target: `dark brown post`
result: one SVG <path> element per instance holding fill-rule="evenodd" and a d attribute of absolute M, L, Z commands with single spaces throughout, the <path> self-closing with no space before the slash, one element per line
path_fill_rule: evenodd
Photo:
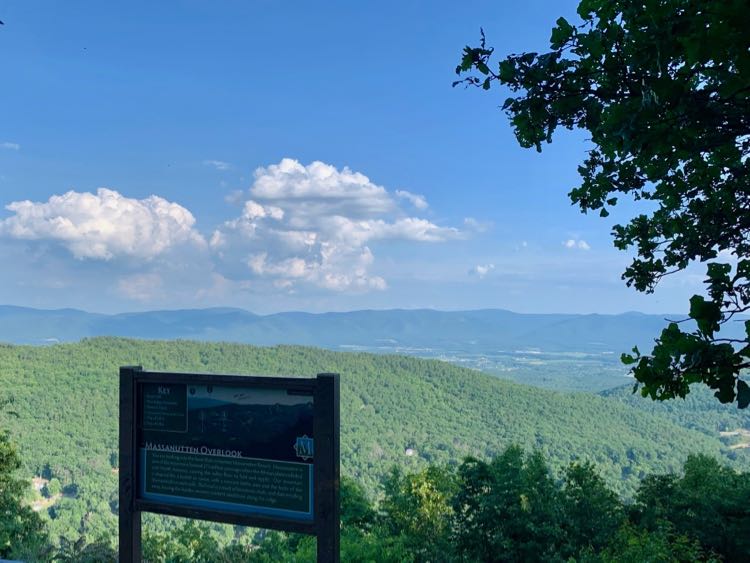
<path fill-rule="evenodd" d="M 317 542 L 317 563 L 340 563 L 340 511 L 339 498 L 340 476 L 339 459 L 340 455 L 339 436 L 340 427 L 339 396 L 340 383 L 338 374 L 323 373 L 317 375 L 317 385 L 314 401 L 315 416 L 314 421 L 314 471 L 315 515 Z"/>
<path fill-rule="evenodd" d="M 140 512 L 135 510 L 134 502 L 135 492 L 135 465 L 138 456 L 134 457 L 135 429 L 134 411 L 135 403 L 135 373 L 141 371 L 142 367 L 120 367 L 120 374 L 119 480 L 119 563 L 140 563 L 142 558 L 141 547 L 141 517 Z"/>

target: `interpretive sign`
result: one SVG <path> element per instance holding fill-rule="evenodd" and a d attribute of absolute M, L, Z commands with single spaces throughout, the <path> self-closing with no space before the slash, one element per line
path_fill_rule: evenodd
<path fill-rule="evenodd" d="M 318 535 L 318 561 L 338 561 L 339 418 L 338 375 L 321 373 L 315 378 L 287 378 L 186 374 L 146 372 L 139 368 L 120 368 L 120 561 L 140 561 L 140 512 L 145 511 Z"/>

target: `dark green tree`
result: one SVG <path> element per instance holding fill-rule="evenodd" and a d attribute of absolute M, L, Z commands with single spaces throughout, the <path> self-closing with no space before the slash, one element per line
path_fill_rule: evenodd
<path fill-rule="evenodd" d="M 46 498 L 52 498 L 56 496 L 61 493 L 62 487 L 60 481 L 56 478 L 52 478 L 47 484 L 42 487 L 41 491 L 42 495 Z"/>
<path fill-rule="evenodd" d="M 373 508 L 362 485 L 356 481 L 348 477 L 342 477 L 340 487 L 340 515 L 342 527 L 355 527 L 364 530 L 368 530 L 372 528 L 375 523 L 376 517 L 376 512 Z"/>
<path fill-rule="evenodd" d="M 636 497 L 634 520 L 644 529 L 654 534 L 664 529 L 665 523 L 676 532 L 698 541 L 704 548 L 724 557 L 728 561 L 747 560 L 750 554 L 750 474 L 736 472 L 722 465 L 712 458 L 701 455 L 691 457 L 685 462 L 683 477 L 673 475 L 645 477 Z"/>
<path fill-rule="evenodd" d="M 220 563 L 233 561 L 223 556 L 218 542 L 212 535 L 208 526 L 204 523 L 199 523 L 193 520 L 185 520 L 182 524 L 170 533 L 166 534 L 161 533 L 149 534 L 144 537 L 143 556 L 146 561 L 184 563 L 192 562 L 199 563 Z"/>
<path fill-rule="evenodd" d="M 632 367 L 641 394 L 660 400 L 686 396 L 692 383 L 707 384 L 722 403 L 736 402 L 742 409 L 750 405 L 750 386 L 739 376 L 750 364 L 750 321 L 745 321 L 745 337 L 731 340 L 718 334 L 722 325 L 750 308 L 750 11 L 747 0 L 581 0 L 577 12 L 582 21 L 575 25 L 560 17 L 552 31 L 549 52 L 513 54 L 496 63 L 483 35 L 478 47 L 466 47 L 456 72 L 465 77 L 455 83 L 490 89 L 494 83 L 506 87 L 511 94 L 503 104 L 520 146 L 540 150 L 558 128 L 588 130 L 592 147 L 579 169 L 581 183 L 568 194 L 582 212 L 597 211 L 603 217 L 623 198 L 642 202 L 645 212 L 613 228 L 614 245 L 621 250 L 635 248 L 636 256 L 622 275 L 625 282 L 639 291 L 652 292 L 663 277 L 683 270 L 694 262 L 707 262 L 707 295 L 691 297 L 687 330 L 674 321 L 663 331 L 650 355 L 623 354 L 623 361 Z"/>
<path fill-rule="evenodd" d="M 5 432 L 0 431 L 0 558 L 20 555 L 33 560 L 40 558 L 40 554 L 47 551 L 47 540 L 45 527 L 41 519 L 24 501 L 25 494 L 30 488 L 29 483 L 18 478 L 16 472 L 22 465 L 16 449 Z"/>
<path fill-rule="evenodd" d="M 648 532 L 629 525 L 625 525 L 615 533 L 608 545 L 603 551 L 595 555 L 592 553 L 579 558 L 580 563 L 640 563 L 644 562 L 675 563 L 696 563 L 700 562 L 711 563 L 717 563 L 721 560 L 708 556 L 697 541 L 684 535 L 674 534 L 669 526 L 652 532 Z"/>
<path fill-rule="evenodd" d="M 436 466 L 431 466 L 417 474 L 404 475 L 395 467 L 384 483 L 385 496 L 381 504 L 383 528 L 388 535 L 399 539 L 415 562 L 443 562 L 451 560 L 452 547 L 451 543 L 452 499 L 457 487 L 455 476 L 450 470 Z"/>
<path fill-rule="evenodd" d="M 564 561 L 560 548 L 562 541 L 560 495 L 541 454 L 536 453 L 526 457 L 520 447 L 512 446 L 488 463 L 474 459 L 467 459 L 458 470 L 460 489 L 454 497 L 455 523 L 455 547 L 462 561 Z"/>
<path fill-rule="evenodd" d="M 85 535 L 81 535 L 76 541 L 70 541 L 61 537 L 61 544 L 53 560 L 57 563 L 115 563 L 117 560 L 117 552 L 113 549 L 110 537 L 103 536 L 91 543 L 87 543 L 87 539 Z"/>
<path fill-rule="evenodd" d="M 600 550 L 606 546 L 625 521 L 625 515 L 621 502 L 615 493 L 608 488 L 591 463 L 577 463 L 570 466 L 565 472 L 561 496 L 562 512 L 563 544 L 565 553 L 571 557 L 577 556 L 582 549 Z"/>

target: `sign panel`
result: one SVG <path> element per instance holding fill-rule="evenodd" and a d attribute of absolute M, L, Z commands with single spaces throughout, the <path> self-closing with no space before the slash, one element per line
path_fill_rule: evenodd
<path fill-rule="evenodd" d="M 139 368 L 122 368 L 120 374 L 120 536 L 121 560 L 140 562 L 140 512 L 147 511 L 238 524 L 315 534 L 318 538 L 319 557 L 336 561 L 338 556 L 339 432 L 338 375 L 322 373 L 315 378 L 279 378 L 145 372 Z"/>
<path fill-rule="evenodd" d="M 140 498 L 194 507 L 313 521 L 314 516 L 313 499 L 313 462 L 314 458 L 313 393 L 279 389 L 249 388 L 244 386 L 151 383 L 143 382 L 139 386 L 141 420 L 138 434 Z"/>

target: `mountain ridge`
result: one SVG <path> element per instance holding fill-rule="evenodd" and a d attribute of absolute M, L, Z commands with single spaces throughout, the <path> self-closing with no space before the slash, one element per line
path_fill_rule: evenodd
<path fill-rule="evenodd" d="M 666 316 L 633 312 L 617 314 L 518 313 L 505 309 L 482 309 L 459 311 L 442 311 L 431 309 L 367 309 L 344 312 L 315 313 L 296 311 L 260 315 L 240 308 L 222 307 L 199 309 L 167 309 L 110 314 L 96 313 L 70 308 L 48 310 L 0 304 L 0 341 L 16 344 L 44 344 L 50 342 L 75 342 L 87 337 L 108 336 L 164 340 L 185 339 L 234 342 L 260 345 L 297 344 L 337 349 L 343 346 L 374 346 L 379 342 L 388 342 L 395 346 L 425 346 L 448 349 L 496 350 L 508 347 L 560 350 L 621 352 L 635 345 L 648 346 L 667 323 Z"/>

